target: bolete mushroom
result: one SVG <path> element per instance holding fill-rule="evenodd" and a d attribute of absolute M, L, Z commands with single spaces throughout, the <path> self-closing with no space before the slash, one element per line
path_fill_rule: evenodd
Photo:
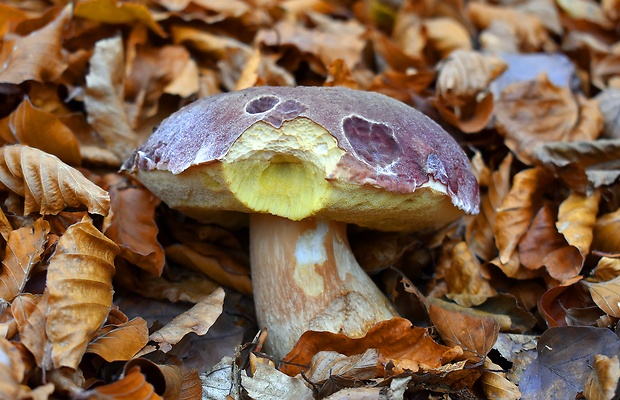
<path fill-rule="evenodd" d="M 478 187 L 465 154 L 452 137 L 426 116 L 405 104 L 380 94 L 337 87 L 257 87 L 201 99 L 172 114 L 123 166 L 171 207 L 200 220 L 209 220 L 216 213 L 228 212 L 249 214 L 252 279 L 259 324 L 270 329 L 267 344 L 274 356 L 282 357 L 292 348 L 303 332 L 310 330 L 337 332 L 360 338 L 377 322 L 397 316 L 394 307 L 359 266 L 350 250 L 346 235 L 346 224 L 387 231 L 410 231 L 443 225 L 466 213 L 478 212 Z"/>

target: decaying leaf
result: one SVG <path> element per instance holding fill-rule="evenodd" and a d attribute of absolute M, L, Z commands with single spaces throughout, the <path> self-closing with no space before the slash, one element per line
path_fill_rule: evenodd
<path fill-rule="evenodd" d="M 253 376 L 249 377 L 244 374 L 241 378 L 243 388 L 246 390 L 251 398 L 259 399 L 274 398 L 285 400 L 310 400 L 314 398 L 312 390 L 304 384 L 302 380 L 291 377 L 279 371 L 270 365 L 259 363 Z"/>
<path fill-rule="evenodd" d="M 10 233 L 7 243 L 7 254 L 2 263 L 2 268 L 0 271 L 0 302 L 8 302 L 12 301 L 14 297 L 21 293 L 25 286 L 29 277 L 30 272 L 34 265 L 40 261 L 49 231 L 49 223 L 41 218 L 36 221 L 33 227 L 23 227 Z"/>
<path fill-rule="evenodd" d="M 56 157 L 27 146 L 13 145 L 0 148 L 0 189 L 8 190 L 24 198 L 24 214 L 29 214 L 35 212 L 42 214 L 56 214 L 68 207 L 78 207 L 85 204 L 90 212 L 103 215 L 107 215 L 109 208 L 109 196 L 105 191 L 84 177 L 80 172 L 65 164 Z"/>
<path fill-rule="evenodd" d="M 496 292 L 492 287 L 484 272 L 481 264 L 473 255 L 468 246 L 465 242 L 458 242 L 452 250 L 450 268 L 445 272 L 444 276 L 450 293 L 490 296 L 494 295 Z"/>
<path fill-rule="evenodd" d="M 157 276 L 161 275 L 164 265 L 164 250 L 156 238 L 159 232 L 155 219 L 155 211 L 161 201 L 141 185 L 136 185 L 124 180 L 120 180 L 109 186 L 109 192 L 111 203 L 111 211 L 105 220 L 105 227 L 102 232 L 120 246 L 121 256 L 136 266 Z M 107 177 L 109 180 L 118 178 Z"/>
<path fill-rule="evenodd" d="M 519 386 L 523 399 L 556 398 L 573 398 L 584 389 L 595 355 L 599 354 L 611 357 L 617 355 L 620 348 L 620 342 L 618 338 L 612 331 L 603 328 L 583 327 L 562 327 L 560 328 L 551 328 L 544 332 L 537 344 L 538 357 L 525 371 Z"/>
<path fill-rule="evenodd" d="M 108 147 L 118 158 L 119 163 L 128 158 L 132 150 L 137 144 L 137 136 L 129 124 L 127 115 L 123 107 L 124 72 L 123 59 L 123 45 L 120 36 L 108 39 L 103 39 L 96 44 L 94 53 L 90 61 L 90 71 L 86 78 L 86 88 L 84 101 L 87 112 L 88 122 L 105 141 Z M 104 0 L 110 2 L 113 0 Z"/>
<path fill-rule="evenodd" d="M 617 354 L 611 357 L 601 355 L 594 355 L 593 369 L 589 376 L 585 386 L 584 394 L 587 399 L 592 400 L 611 400 L 617 397 L 618 383 L 620 380 L 620 365 Z"/>
<path fill-rule="evenodd" d="M 173 345 L 179 342 L 188 333 L 193 332 L 199 335 L 205 335 L 220 315 L 222 311 L 225 293 L 223 289 L 220 288 L 204 299 L 189 310 L 175 318 L 168 324 L 150 335 L 150 339 L 158 343 L 162 351 L 166 352 L 171 350 Z"/>
<path fill-rule="evenodd" d="M 60 239 L 56 247 L 56 251 L 49 264 L 47 276 L 47 287 L 50 311 L 47 319 L 46 332 L 52 344 L 52 354 L 55 367 L 66 366 L 72 368 L 76 368 L 82 357 L 87 346 L 107 318 L 112 302 L 112 277 L 115 271 L 114 259 L 119 253 L 118 247 L 93 226 L 89 218 L 71 226 Z"/>

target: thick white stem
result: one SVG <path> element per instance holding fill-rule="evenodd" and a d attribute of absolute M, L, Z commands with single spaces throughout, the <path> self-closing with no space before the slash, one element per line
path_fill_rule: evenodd
<path fill-rule="evenodd" d="M 275 357 L 283 357 L 289 352 L 302 334 L 308 330 L 327 331 L 346 334 L 351 337 L 362 337 L 375 323 L 398 316 L 392 305 L 358 264 L 351 251 L 346 236 L 346 224 L 322 219 L 308 219 L 297 222 L 265 214 L 255 214 L 250 217 L 250 245 L 253 287 L 259 325 L 268 328 L 267 348 Z"/>

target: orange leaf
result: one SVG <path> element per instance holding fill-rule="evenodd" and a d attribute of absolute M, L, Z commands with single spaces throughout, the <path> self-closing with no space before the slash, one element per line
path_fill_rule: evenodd
<path fill-rule="evenodd" d="M 96 354 L 100 356 L 108 362 L 119 361 L 125 361 L 130 359 L 148 343 L 148 329 L 146 321 L 139 317 L 127 322 L 117 325 L 111 325 L 105 326 L 98 332 L 96 337 L 89 343 L 86 352 Z"/>
<path fill-rule="evenodd" d="M 465 242 L 459 242 L 454 246 L 451 256 L 451 266 L 444 276 L 450 293 L 469 294 L 473 294 L 487 296 L 493 296 L 496 292 L 490 284 L 484 272 L 480 263 L 471 252 L 469 248 Z"/>
<path fill-rule="evenodd" d="M 29 214 L 35 212 L 42 214 L 57 214 L 67 207 L 78 207 L 85 204 L 90 212 L 107 216 L 109 208 L 109 196 L 105 191 L 87 179 L 77 170 L 65 164 L 54 156 L 28 146 L 13 145 L 0 148 L 0 189 L 9 190 L 25 198 L 24 213 Z"/>
<path fill-rule="evenodd" d="M 615 211 L 610 213 L 604 214 L 597 219 L 594 229 L 593 248 L 599 251 L 616 254 L 620 252 L 620 235 L 617 234 L 620 230 L 620 208 Z"/>
<path fill-rule="evenodd" d="M 18 326 L 21 341 L 26 348 L 31 352 L 35 359 L 38 366 L 45 370 L 51 369 L 51 362 L 49 348 L 46 352 L 46 346 L 48 342 L 47 334 L 45 328 L 48 309 L 48 293 L 36 296 L 29 294 L 24 294 L 17 297 L 11 305 L 11 309 Z"/>
<path fill-rule="evenodd" d="M 584 285 L 588 288 L 594 302 L 607 314 L 620 319 L 620 276 L 611 280 L 599 283 L 595 283 L 584 281 Z"/>
<path fill-rule="evenodd" d="M 121 24 L 132 25 L 139 22 L 144 24 L 161 37 L 166 37 L 165 33 L 157 23 L 145 5 L 122 2 L 118 2 L 115 0 L 87 0 L 78 2 L 75 11 L 75 16 L 95 21 L 113 24 Z"/>
<path fill-rule="evenodd" d="M 10 233 L 7 244 L 7 252 L 5 258 L 2 262 L 3 267 L 0 271 L 0 297 L 1 301 L 11 302 L 15 296 L 21 293 L 25 286 L 29 277 L 30 272 L 33 266 L 40 261 L 49 231 L 49 223 L 41 218 L 36 220 L 33 227 L 24 227 Z"/>
<path fill-rule="evenodd" d="M 155 210 L 161 201 L 142 186 L 134 186 L 126 180 L 120 180 L 108 188 L 111 201 L 111 212 L 106 218 L 104 233 L 120 246 L 121 256 L 140 268 L 157 276 L 161 275 L 164 265 L 164 251 L 157 239 L 159 230 L 155 221 Z"/>
<path fill-rule="evenodd" d="M 586 195 L 577 193 L 573 193 L 559 205 L 558 220 L 556 224 L 559 232 L 565 237 L 567 242 L 578 249 L 583 259 L 589 254 L 591 244 L 593 237 L 593 231 L 598 211 L 601 194 L 598 190 L 593 193 Z"/>
<path fill-rule="evenodd" d="M 505 197 L 495 219 L 494 229 L 496 241 L 500 254 L 500 261 L 504 264 L 508 263 L 520 240 L 526 232 L 531 220 L 539 208 L 542 189 L 549 185 L 551 179 L 547 172 L 541 168 L 534 168 L 522 171 L 515 175 L 513 181 L 513 185 L 509 192 Z"/>
<path fill-rule="evenodd" d="M 116 400 L 161 400 L 163 398 L 155 392 L 153 385 L 146 381 L 145 377 L 140 371 L 139 367 L 134 367 L 127 372 L 123 378 L 115 382 L 93 389 L 92 394 L 87 398 L 90 400 L 96 400 L 104 398 Z"/>
<path fill-rule="evenodd" d="M 88 344 L 105 321 L 112 305 L 112 276 L 115 272 L 114 259 L 119 252 L 118 247 L 94 227 L 86 216 L 83 221 L 69 227 L 57 243 L 56 251 L 50 261 L 47 274 L 47 290 L 49 294 L 49 313 L 46 326 L 46 330 L 52 345 L 52 355 L 55 368 L 66 366 L 75 369 L 80 361 Z"/>
<path fill-rule="evenodd" d="M 0 83 L 20 84 L 28 80 L 47 82 L 54 81 L 63 73 L 67 66 L 64 60 L 61 47 L 63 34 L 71 17 L 72 6 L 68 4 L 56 19 L 46 26 L 23 37 L 4 41 L 0 50 Z"/>
<path fill-rule="evenodd" d="M 482 317 L 467 314 L 441 307 L 434 303 L 429 306 L 429 315 L 431 320 L 437 329 L 439 334 L 445 343 L 450 346 L 460 346 L 464 351 L 463 358 L 473 359 L 474 363 L 482 360 L 489 352 L 497 340 L 500 328 L 499 323 L 492 318 Z"/>
<path fill-rule="evenodd" d="M 435 343 L 426 329 L 412 326 L 411 322 L 402 318 L 393 318 L 389 320 L 380 322 L 370 329 L 364 337 L 354 339 L 338 333 L 308 331 L 304 333 L 291 351 L 284 359 L 280 367 L 281 371 L 291 376 L 295 376 L 310 365 L 312 359 L 319 351 L 334 351 L 347 356 L 364 353 L 368 348 L 376 348 L 379 353 L 379 359 L 383 365 L 377 366 L 382 374 L 384 364 L 392 361 L 396 364 L 402 362 L 411 368 L 415 368 L 427 370 L 437 368 L 453 360 L 458 354 L 448 347 Z"/>
<path fill-rule="evenodd" d="M 55 155 L 67 164 L 78 166 L 81 164 L 81 156 L 78 142 L 72 131 L 56 116 L 33 106 L 29 99 L 25 99 L 20 105 L 8 118 L 8 122 L 6 125 L 9 131 L 6 135 L 17 139 L 20 144 L 26 145 L 37 148 L 47 153 Z"/>

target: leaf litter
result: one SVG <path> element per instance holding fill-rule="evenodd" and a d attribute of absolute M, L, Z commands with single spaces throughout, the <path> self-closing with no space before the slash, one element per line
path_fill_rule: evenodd
<path fill-rule="evenodd" d="M 620 244 L 618 238 L 620 199 L 618 154 L 620 69 L 619 2 L 574 0 L 501 2 L 328 1 L 318 0 L 252 2 L 243 0 L 63 1 L 34 0 L 0 4 L 0 243 L 0 393 L 7 398 L 215 398 L 339 398 L 406 399 L 442 396 L 461 398 L 575 398 L 610 399 L 618 397 L 618 320 L 620 316 Z M 481 212 L 437 231 L 402 235 L 355 231 L 350 237 L 355 254 L 398 308 L 402 318 L 381 322 L 360 340 L 323 332 L 305 332 L 290 355 L 276 360 L 261 346 L 265 336 L 255 326 L 246 228 L 199 224 L 168 208 L 139 184 L 117 173 L 116 168 L 165 116 L 197 98 L 258 85 L 335 85 L 384 93 L 427 113 L 451 133 L 469 154 L 481 187 Z"/>

